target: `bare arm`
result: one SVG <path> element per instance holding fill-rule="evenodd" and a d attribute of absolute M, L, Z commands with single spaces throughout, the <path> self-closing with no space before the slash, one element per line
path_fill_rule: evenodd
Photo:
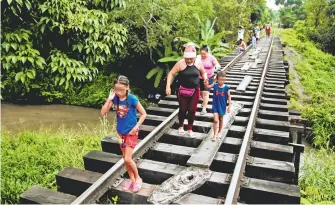
<path fill-rule="evenodd" d="M 216 58 L 215 59 L 213 63 L 216 69 L 214 70 L 218 69 L 222 68 L 221 67 L 220 63 L 218 62 Z"/>
<path fill-rule="evenodd" d="M 168 97 L 171 93 L 171 89 L 170 87 L 174 78 L 174 77 L 180 70 L 179 62 L 177 62 L 168 74 L 167 79 L 166 90 L 166 94 Z"/>
<path fill-rule="evenodd" d="M 228 101 L 229 105 L 228 108 L 228 112 L 230 112 L 231 101 L 231 97 L 230 90 L 228 90 Z"/>
<path fill-rule="evenodd" d="M 135 127 L 138 128 L 141 126 L 145 119 L 147 115 L 146 111 L 145 110 L 141 104 L 140 101 L 138 104 L 137 102 L 136 108 L 137 110 L 140 114 L 141 115 Z"/>
<path fill-rule="evenodd" d="M 209 86 L 208 83 L 206 88 L 213 88 L 214 87 L 214 83 L 210 85 Z"/>
<path fill-rule="evenodd" d="M 132 129 L 129 133 L 131 135 L 135 135 L 138 131 L 140 126 L 141 126 L 145 119 L 147 114 L 146 113 L 145 109 L 143 107 L 139 101 L 136 106 L 137 111 L 140 113 L 140 117 L 137 123 Z"/>
<path fill-rule="evenodd" d="M 113 105 L 113 104 L 112 100 L 108 97 L 106 100 L 105 104 L 102 106 L 101 111 L 101 115 L 103 116 L 108 113 L 110 109 Z"/>

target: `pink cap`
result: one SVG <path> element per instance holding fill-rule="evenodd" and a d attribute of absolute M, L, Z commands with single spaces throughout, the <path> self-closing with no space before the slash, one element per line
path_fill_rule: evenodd
<path fill-rule="evenodd" d="M 195 58 L 196 56 L 196 50 L 194 45 L 188 45 L 185 47 L 184 54 L 184 58 Z"/>

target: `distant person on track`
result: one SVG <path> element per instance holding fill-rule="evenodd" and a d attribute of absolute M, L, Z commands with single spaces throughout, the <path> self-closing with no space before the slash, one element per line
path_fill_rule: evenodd
<path fill-rule="evenodd" d="M 187 113 L 188 125 L 187 131 L 190 137 L 194 137 L 194 134 L 192 130 L 198 103 L 200 95 L 200 90 L 199 86 L 200 80 L 200 74 L 203 78 L 206 85 L 208 82 L 208 80 L 206 72 L 200 60 L 196 60 L 196 50 L 194 45 L 190 44 L 186 44 L 184 52 L 184 58 L 177 62 L 169 73 L 167 79 L 166 90 L 166 94 L 168 97 L 171 93 L 171 87 L 170 87 L 174 77 L 178 74 L 178 78 L 179 90 L 177 95 L 179 106 L 179 111 L 178 115 L 179 121 L 179 127 L 178 132 L 181 136 L 185 134 L 184 126 L 184 122 Z"/>
<path fill-rule="evenodd" d="M 138 140 L 139 128 L 141 124 L 142 124 L 146 117 L 146 112 L 145 110 L 137 98 L 133 95 L 129 93 L 129 81 L 127 77 L 121 75 L 113 81 L 114 87 L 110 92 L 110 94 L 105 103 L 102 107 L 101 111 L 101 115 L 105 115 L 110 109 L 114 105 L 116 110 L 117 122 L 117 129 L 118 135 L 122 138 L 122 142 L 120 145 L 127 171 L 130 179 L 125 181 L 122 188 L 125 192 L 130 189 L 134 192 L 138 192 L 141 188 L 142 184 L 142 180 L 138 173 L 138 170 L 136 164 L 132 159 L 133 151 L 136 145 Z M 137 110 L 141 115 L 137 123 Z"/>
<path fill-rule="evenodd" d="M 200 56 L 198 56 L 198 59 L 200 59 L 202 63 L 207 74 L 208 80 L 208 84 L 210 85 L 214 83 L 214 71 L 222 67 L 220 65 L 219 63 L 215 57 L 208 53 L 208 49 L 207 45 L 204 45 L 200 50 Z M 203 115 L 207 113 L 206 108 L 208 103 L 209 97 L 210 88 L 205 88 L 204 85 L 204 81 L 201 75 L 200 78 L 200 92 L 202 100 L 203 100 L 202 107 L 201 115 Z"/>
<path fill-rule="evenodd" d="M 212 111 L 214 115 L 213 127 L 214 133 L 212 137 L 212 141 L 216 141 L 218 133 L 222 133 L 221 132 L 223 128 L 224 120 L 223 118 L 226 113 L 226 108 L 228 113 L 230 113 L 231 97 L 229 89 L 230 87 L 226 84 L 225 83 L 226 74 L 222 71 L 221 71 L 217 73 L 216 79 L 216 83 L 206 86 L 209 88 L 214 88 L 213 93 L 213 98 Z M 227 102 L 228 100 L 229 105 L 227 109 Z"/>
<path fill-rule="evenodd" d="M 244 41 L 242 40 L 244 39 L 240 39 L 239 41 L 238 50 L 238 54 L 239 54 L 246 50 L 246 45 Z"/>
<path fill-rule="evenodd" d="M 244 37 L 244 33 L 245 29 L 241 26 L 239 26 L 238 35 L 237 40 L 245 38 Z"/>
<path fill-rule="evenodd" d="M 265 32 L 266 30 L 266 36 L 268 40 L 270 38 L 271 30 L 269 23 L 266 27 Z"/>
<path fill-rule="evenodd" d="M 256 45 L 256 41 L 257 43 L 256 38 L 256 34 L 253 33 L 252 38 L 252 46 L 255 50 L 257 46 Z"/>

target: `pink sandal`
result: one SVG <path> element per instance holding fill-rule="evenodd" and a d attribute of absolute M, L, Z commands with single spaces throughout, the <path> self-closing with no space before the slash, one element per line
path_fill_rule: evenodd
<path fill-rule="evenodd" d="M 132 188 L 133 188 L 134 184 L 131 180 L 127 179 L 124 183 L 122 187 L 123 192 L 124 191 L 127 191 Z"/>
<path fill-rule="evenodd" d="M 135 182 L 132 188 L 132 191 L 135 192 L 139 192 L 141 188 L 143 180 L 142 182 L 142 179 L 140 183 Z"/>

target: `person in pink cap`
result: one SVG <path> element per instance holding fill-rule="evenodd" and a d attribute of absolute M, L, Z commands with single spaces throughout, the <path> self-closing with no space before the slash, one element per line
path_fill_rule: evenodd
<path fill-rule="evenodd" d="M 200 56 L 196 57 L 201 60 L 202 63 L 207 74 L 208 80 L 208 84 L 210 85 L 214 83 L 214 71 L 217 69 L 221 68 L 220 64 L 214 56 L 208 53 L 208 49 L 207 45 L 203 45 L 201 49 L 200 50 Z M 202 106 L 202 110 L 200 114 L 203 115 L 207 113 L 207 112 L 206 108 L 208 103 L 209 97 L 209 95 L 211 88 L 205 88 L 204 85 L 202 77 L 200 75 L 200 93 L 203 101 Z"/>
<path fill-rule="evenodd" d="M 208 80 L 206 72 L 200 60 L 196 60 L 196 50 L 194 44 L 189 43 L 184 45 L 185 48 L 184 53 L 184 58 L 178 61 L 173 67 L 169 73 L 167 79 L 166 90 L 166 94 L 168 97 L 171 93 L 171 84 L 175 76 L 178 74 L 179 80 L 179 90 L 177 96 L 179 104 L 179 114 L 178 112 L 179 126 L 178 132 L 181 136 L 185 134 L 184 125 L 184 121 L 187 115 L 188 123 L 187 130 L 190 137 L 193 137 L 193 132 L 192 130 L 198 103 L 200 95 L 200 86 L 199 88 L 200 80 L 200 75 L 203 77 L 205 86 L 208 84 Z"/>

